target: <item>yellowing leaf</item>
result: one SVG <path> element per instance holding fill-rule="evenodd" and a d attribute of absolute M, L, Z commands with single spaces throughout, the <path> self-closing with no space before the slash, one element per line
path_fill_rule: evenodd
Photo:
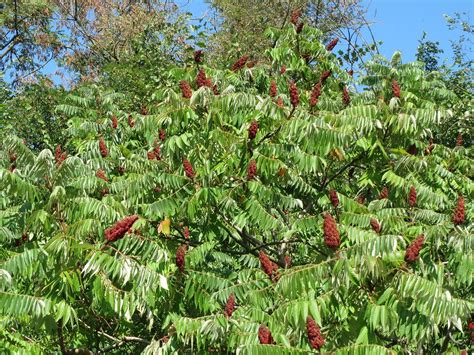
<path fill-rule="evenodd" d="M 170 233 L 170 220 L 169 218 L 165 218 L 160 224 L 158 227 L 158 233 L 162 233 L 166 235 L 169 235 Z"/>

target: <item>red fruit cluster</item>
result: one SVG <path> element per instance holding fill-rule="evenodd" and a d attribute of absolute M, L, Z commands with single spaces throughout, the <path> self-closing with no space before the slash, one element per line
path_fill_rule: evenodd
<path fill-rule="evenodd" d="M 176 256 L 176 265 L 181 272 L 184 272 L 185 268 L 185 256 L 187 248 L 187 246 L 185 245 L 180 245 L 176 252 L 175 258 Z"/>
<path fill-rule="evenodd" d="M 253 120 L 250 125 L 248 131 L 248 136 L 250 140 L 253 140 L 255 138 L 259 128 L 258 122 L 255 120 Z"/>
<path fill-rule="evenodd" d="M 153 152 L 156 159 L 157 160 L 161 160 L 161 150 L 159 145 L 157 141 L 155 139 Z"/>
<path fill-rule="evenodd" d="M 389 194 L 389 192 L 387 187 L 383 187 L 383 188 L 380 193 L 378 199 L 380 200 L 388 198 Z"/>
<path fill-rule="evenodd" d="M 318 103 L 318 100 L 321 94 L 322 83 L 320 80 L 313 88 L 310 99 L 310 106 L 313 107 Z"/>
<path fill-rule="evenodd" d="M 392 92 L 394 97 L 400 98 L 400 87 L 397 81 L 398 80 L 393 79 L 392 82 Z"/>
<path fill-rule="evenodd" d="M 224 313 L 225 316 L 230 318 L 232 315 L 235 309 L 235 297 L 233 293 L 231 293 L 226 303 Z"/>
<path fill-rule="evenodd" d="M 164 129 L 160 129 L 159 132 L 159 139 L 163 142 L 165 141 L 166 137 L 166 133 Z"/>
<path fill-rule="evenodd" d="M 417 194 L 416 190 L 414 186 L 411 186 L 410 189 L 408 198 L 408 202 L 410 207 L 414 207 L 416 204 L 417 198 Z"/>
<path fill-rule="evenodd" d="M 425 235 L 421 234 L 410 244 L 406 250 L 405 259 L 405 261 L 409 262 L 413 262 L 417 260 L 419 256 L 419 253 L 423 246 L 424 240 L 424 236 Z"/>
<path fill-rule="evenodd" d="M 276 81 L 272 80 L 270 84 L 269 95 L 273 98 L 277 96 L 277 86 Z"/>
<path fill-rule="evenodd" d="M 196 78 L 196 84 L 198 88 L 203 87 L 212 87 L 212 83 L 210 79 L 208 78 L 207 77 L 205 72 L 203 68 L 200 68 L 198 74 Z"/>
<path fill-rule="evenodd" d="M 325 344 L 325 339 L 322 337 L 319 326 L 316 323 L 314 319 L 310 316 L 309 317 L 308 315 L 306 324 L 308 339 L 312 348 L 318 350 Z"/>
<path fill-rule="evenodd" d="M 247 172 L 247 180 L 252 180 L 256 176 L 257 172 L 256 160 L 251 159 L 248 165 Z"/>
<path fill-rule="evenodd" d="M 185 238 L 185 239 L 189 239 L 190 235 L 189 227 L 187 226 L 185 226 L 183 230 L 183 234 Z"/>
<path fill-rule="evenodd" d="M 289 88 L 290 94 L 290 101 L 293 107 L 295 108 L 298 106 L 299 102 L 299 96 L 298 89 L 295 83 L 294 82 L 290 82 Z"/>
<path fill-rule="evenodd" d="M 108 151 L 106 145 L 106 144 L 103 138 L 100 138 L 99 143 L 99 149 L 102 157 L 104 157 L 104 158 L 108 156 Z"/>
<path fill-rule="evenodd" d="M 459 131 L 456 141 L 456 146 L 462 146 L 463 144 L 463 140 L 462 135 Z"/>
<path fill-rule="evenodd" d="M 261 265 L 263 271 L 268 275 L 271 280 L 275 282 L 278 281 L 279 277 L 278 270 L 278 266 L 270 260 L 266 254 L 262 251 L 260 251 L 259 254 L 259 258 Z"/>
<path fill-rule="evenodd" d="M 105 230 L 105 237 L 108 242 L 113 242 L 120 239 L 130 230 L 132 226 L 139 217 L 137 215 L 133 215 L 131 216 L 125 217 L 125 218 L 117 222 L 114 226 L 110 227 Z"/>
<path fill-rule="evenodd" d="M 203 59 L 202 60 L 203 52 L 202 50 L 195 50 L 194 53 L 194 59 L 195 63 L 202 63 Z"/>
<path fill-rule="evenodd" d="M 334 206 L 336 209 L 339 204 L 339 201 L 337 193 L 334 189 L 331 189 L 329 192 L 329 197 L 333 206 Z"/>
<path fill-rule="evenodd" d="M 371 218 L 370 223 L 370 224 L 372 228 L 377 234 L 380 233 L 381 227 L 377 220 L 373 218 Z"/>
<path fill-rule="evenodd" d="M 67 152 L 62 152 L 61 148 L 61 144 L 56 147 L 55 154 L 55 159 L 56 165 L 58 168 L 67 157 Z"/>
<path fill-rule="evenodd" d="M 192 95 L 192 91 L 191 87 L 187 81 L 183 80 L 181 81 L 180 82 L 180 87 L 182 95 L 182 97 L 186 99 L 190 99 Z"/>
<path fill-rule="evenodd" d="M 292 24 L 296 26 L 298 24 L 300 16 L 301 16 L 301 10 L 299 9 L 294 9 L 291 14 L 290 21 Z"/>
<path fill-rule="evenodd" d="M 468 328 L 471 333 L 471 344 L 474 344 L 474 323 L 472 322 L 471 321 L 468 325 Z"/>
<path fill-rule="evenodd" d="M 154 151 L 149 151 L 148 150 L 147 155 L 148 160 L 154 160 L 156 157 Z"/>
<path fill-rule="evenodd" d="M 335 37 L 337 38 L 335 38 L 330 42 L 329 43 L 326 47 L 327 52 L 328 51 L 332 51 L 337 44 L 339 40 L 339 38 Z"/>
<path fill-rule="evenodd" d="M 243 55 L 245 56 L 240 57 L 232 66 L 231 70 L 235 72 L 243 68 L 248 60 L 249 58 L 249 56 L 247 55 Z"/>
<path fill-rule="evenodd" d="M 464 223 L 465 217 L 465 203 L 464 199 L 460 194 L 457 202 L 457 206 L 453 214 L 453 222 L 455 225 L 459 225 Z"/>
<path fill-rule="evenodd" d="M 135 121 L 133 119 L 131 114 L 129 114 L 128 117 L 128 123 L 131 128 L 133 128 L 135 124 Z"/>
<path fill-rule="evenodd" d="M 260 325 L 258 332 L 258 336 L 260 343 L 260 344 L 269 345 L 274 344 L 274 340 L 273 339 L 270 331 L 264 324 Z"/>
<path fill-rule="evenodd" d="M 102 169 L 98 169 L 96 173 L 96 178 L 97 176 L 100 180 L 101 179 L 106 182 L 109 182 L 109 180 L 106 176 L 104 171 Z"/>
<path fill-rule="evenodd" d="M 187 177 L 192 179 L 195 177 L 195 173 L 191 164 L 186 158 L 185 159 L 184 157 L 182 162 L 185 173 Z"/>
<path fill-rule="evenodd" d="M 111 119 L 111 124 L 113 129 L 117 129 L 118 125 L 118 120 L 116 116 L 114 114 Z"/>
<path fill-rule="evenodd" d="M 349 92 L 346 86 L 344 86 L 343 90 L 343 94 L 342 99 L 343 103 L 345 106 L 349 105 L 350 101 L 350 97 Z"/>
<path fill-rule="evenodd" d="M 323 72 L 321 76 L 320 80 L 323 84 L 331 75 L 333 73 L 329 70 L 327 70 Z"/>
<path fill-rule="evenodd" d="M 327 212 L 324 216 L 323 228 L 324 236 L 324 241 L 327 247 L 335 249 L 338 248 L 340 244 L 340 237 L 339 232 L 337 229 L 336 223 L 333 217 L 328 213 Z"/>
<path fill-rule="evenodd" d="M 286 66 L 284 65 L 282 65 L 280 69 L 280 74 L 284 74 L 286 71 Z"/>

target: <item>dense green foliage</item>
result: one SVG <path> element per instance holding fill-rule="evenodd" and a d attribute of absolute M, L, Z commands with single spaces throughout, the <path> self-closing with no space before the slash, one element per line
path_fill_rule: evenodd
<path fill-rule="evenodd" d="M 69 348 L 86 352 L 110 351 L 138 353 L 237 352 L 263 354 L 312 352 L 306 331 L 308 315 L 316 321 L 326 342 L 320 350 L 344 354 L 368 354 L 457 351 L 470 347 L 471 337 L 467 326 L 473 311 L 473 218 L 472 148 L 459 145 L 451 148 L 431 140 L 432 129 L 454 114 L 451 108 L 457 97 L 434 75 L 425 73 L 422 63 L 402 63 L 399 52 L 389 60 L 377 56 L 365 64 L 358 81 L 352 78 L 320 41 L 323 33 L 306 25 L 299 35 L 292 24 L 266 32 L 276 46 L 267 51 L 267 61 L 250 68 L 214 68 L 189 62 L 159 70 L 163 78 L 154 85 L 143 109 L 135 111 L 132 97 L 95 84 L 76 88 L 55 110 L 67 126 L 67 143 L 57 152 L 45 149 L 36 154 L 18 137 L 8 136 L 1 142 L 0 195 L 0 346 L 18 353 L 68 352 Z M 139 216 L 124 238 L 112 241 L 110 227 L 127 216 Z M 259 326 L 268 327 L 276 344 L 259 344 Z M 328 69 L 332 73 L 323 83 L 316 105 L 314 87 Z M 205 86 L 197 88 L 198 69 L 202 69 L 209 80 L 199 76 Z M 229 297 L 235 295 L 236 310 L 229 316 Z M 188 99 L 185 85 L 186 80 L 192 87 L 192 96 Z M 460 211 L 459 196 L 464 198 L 464 210 Z M 366 89 L 356 94 L 356 85 Z"/>

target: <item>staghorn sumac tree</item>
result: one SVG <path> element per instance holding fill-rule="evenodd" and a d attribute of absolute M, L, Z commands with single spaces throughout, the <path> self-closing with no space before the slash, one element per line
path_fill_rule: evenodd
<path fill-rule="evenodd" d="M 0 279 L 0 346 L 18 352 L 103 352 L 113 350 L 137 353 L 238 352 L 258 354 L 327 352 L 376 354 L 457 352 L 470 346 L 468 327 L 473 310 L 472 152 L 467 144 L 449 149 L 431 137 L 431 130 L 451 114 L 444 104 L 454 99 L 449 91 L 417 63 L 402 64 L 397 52 L 390 61 L 377 56 L 368 62 L 358 83 L 326 48 L 320 32 L 306 24 L 298 35 L 291 24 L 280 30 L 267 30 L 274 43 L 265 62 L 231 71 L 233 62 L 214 69 L 204 63 L 168 68 L 167 75 L 147 102 L 147 111 L 131 111 L 128 97 L 96 85 L 77 88 L 57 110 L 67 117 L 68 155 L 57 165 L 53 152 L 47 149 L 35 154 L 18 137 L 8 136 L 1 143 L 0 164 Z M 200 70 L 220 88 L 220 95 L 194 81 Z M 392 93 L 394 78 L 401 89 L 398 97 Z M 108 154 L 101 154 L 99 139 L 103 139 Z M 161 159 L 148 159 L 152 148 Z M 342 101 L 343 93 L 350 93 L 350 100 Z M 277 90 L 268 91 L 274 81 Z"/>

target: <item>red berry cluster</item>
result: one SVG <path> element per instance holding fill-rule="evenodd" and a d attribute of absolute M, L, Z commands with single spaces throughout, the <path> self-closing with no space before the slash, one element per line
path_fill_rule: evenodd
<path fill-rule="evenodd" d="M 418 259 L 420 250 L 422 249 L 424 241 L 424 236 L 425 235 L 421 234 L 410 244 L 406 250 L 405 259 L 405 261 L 410 262 L 414 262 Z"/>
<path fill-rule="evenodd" d="M 154 155 L 157 160 L 161 160 L 161 151 L 159 143 L 155 140 L 154 143 L 154 147 L 153 151 Z"/>
<path fill-rule="evenodd" d="M 339 38 L 335 37 L 337 38 L 334 38 L 331 42 L 330 41 L 326 47 L 327 52 L 328 51 L 332 51 L 337 44 L 339 40 Z"/>
<path fill-rule="evenodd" d="M 205 72 L 203 68 L 200 68 L 196 78 L 196 84 L 198 88 L 203 87 L 212 87 L 212 83 L 210 79 L 210 78 L 207 77 Z"/>
<path fill-rule="evenodd" d="M 258 122 L 255 120 L 253 120 L 250 125 L 248 131 L 248 136 L 250 140 L 253 140 L 255 138 L 259 128 Z"/>
<path fill-rule="evenodd" d="M 182 162 L 185 173 L 187 177 L 192 179 L 195 177 L 195 173 L 191 164 L 186 158 L 185 159 L 184 157 Z"/>
<path fill-rule="evenodd" d="M 118 120 L 116 116 L 114 114 L 111 119 L 111 124 L 113 129 L 117 129 L 118 125 Z"/>
<path fill-rule="evenodd" d="M 280 74 L 284 74 L 286 71 L 286 66 L 284 65 L 282 65 L 280 69 Z"/>
<path fill-rule="evenodd" d="M 257 173 L 257 168 L 256 161 L 252 159 L 249 163 L 248 165 L 247 172 L 247 180 L 253 180 Z"/>
<path fill-rule="evenodd" d="M 231 293 L 226 303 L 224 313 L 225 316 L 230 318 L 232 315 L 235 309 L 235 297 L 233 293 Z"/>
<path fill-rule="evenodd" d="M 159 139 L 163 142 L 165 141 L 166 137 L 166 133 L 164 129 L 160 129 L 159 132 Z"/>
<path fill-rule="evenodd" d="M 298 106 L 299 102 L 299 96 L 298 89 L 295 83 L 292 81 L 289 86 L 290 96 L 290 101 L 293 107 L 295 108 Z"/>
<path fill-rule="evenodd" d="M 400 87 L 397 81 L 398 80 L 393 79 L 392 82 L 392 92 L 394 97 L 400 98 Z"/>
<path fill-rule="evenodd" d="M 299 9 L 294 9 L 291 14 L 290 21 L 292 24 L 296 26 L 298 24 L 300 16 L 301 16 L 301 10 Z"/>
<path fill-rule="evenodd" d="M 56 147 L 55 154 L 55 159 L 56 165 L 58 168 L 67 157 L 67 152 L 62 152 L 61 148 L 61 144 Z M 15 159 L 16 161 L 16 158 Z"/>
<path fill-rule="evenodd" d="M 156 157 L 154 151 L 149 151 L 148 150 L 147 155 L 148 160 L 154 160 Z"/>
<path fill-rule="evenodd" d="M 349 92 L 346 86 L 344 86 L 343 90 L 343 94 L 342 99 L 343 103 L 345 106 L 349 105 L 350 101 L 350 97 Z"/>
<path fill-rule="evenodd" d="M 408 202 L 410 207 L 414 207 L 416 204 L 417 198 L 417 194 L 416 190 L 414 186 L 411 186 L 410 189 L 408 198 Z"/>
<path fill-rule="evenodd" d="M 260 343 L 260 344 L 269 345 L 274 344 L 274 340 L 273 339 L 270 331 L 264 324 L 260 325 L 258 332 L 258 336 Z"/>
<path fill-rule="evenodd" d="M 310 106 L 313 107 L 317 105 L 319 98 L 321 94 L 322 83 L 320 80 L 313 88 L 310 99 Z"/>
<path fill-rule="evenodd" d="M 278 281 L 279 277 L 278 270 L 278 266 L 270 260 L 266 254 L 262 251 L 260 251 L 259 254 L 259 258 L 261 265 L 263 271 L 268 275 L 270 279 L 274 282 Z"/>
<path fill-rule="evenodd" d="M 105 230 L 105 237 L 108 242 L 113 242 L 120 239 L 130 230 L 132 226 L 139 217 L 137 215 L 133 215 L 131 216 L 125 217 L 125 218 L 117 222 L 114 226 L 110 227 Z"/>
<path fill-rule="evenodd" d="M 318 350 L 325 344 L 325 339 L 322 337 L 319 326 L 316 323 L 314 319 L 310 316 L 309 317 L 308 315 L 306 324 L 308 339 L 310 343 L 312 348 Z"/>
<path fill-rule="evenodd" d="M 104 158 L 108 156 L 108 151 L 106 145 L 106 144 L 103 138 L 100 138 L 99 143 L 99 149 L 102 157 L 104 157 Z"/>
<path fill-rule="evenodd" d="M 380 233 L 381 227 L 377 220 L 373 218 L 371 218 L 370 223 L 371 226 L 374 231 L 378 234 Z"/>
<path fill-rule="evenodd" d="M 331 189 L 329 192 L 329 197 L 333 206 L 334 206 L 336 209 L 339 204 L 339 201 L 337 193 L 334 189 Z"/>
<path fill-rule="evenodd" d="M 187 81 L 183 80 L 181 81 L 180 82 L 180 87 L 182 95 L 183 98 L 187 99 L 191 98 L 192 94 L 192 90 L 191 87 Z"/>
<path fill-rule="evenodd" d="M 273 98 L 277 96 L 277 85 L 275 80 L 272 80 L 270 84 L 269 95 Z"/>
<path fill-rule="evenodd" d="M 465 202 L 463 196 L 459 195 L 456 208 L 453 215 L 453 222 L 455 225 L 459 225 L 464 223 L 465 217 Z"/>
<path fill-rule="evenodd" d="M 387 187 L 383 187 L 383 188 L 380 193 L 378 198 L 379 200 L 386 199 L 388 198 L 389 194 L 388 188 Z"/>
<path fill-rule="evenodd" d="M 194 59 L 195 63 L 202 63 L 203 59 L 202 60 L 203 52 L 202 50 L 195 50 L 194 53 Z"/>
<path fill-rule="evenodd" d="M 128 117 L 128 123 L 131 128 L 133 128 L 135 124 L 135 121 L 133 119 L 131 114 L 129 114 Z"/>
<path fill-rule="evenodd" d="M 96 173 L 96 178 L 97 176 L 100 180 L 101 179 L 106 182 L 109 182 L 109 180 L 105 174 L 105 173 L 102 169 L 98 169 Z"/>
<path fill-rule="evenodd" d="M 185 268 L 185 255 L 187 250 L 187 246 L 183 244 L 184 245 L 179 246 L 176 252 L 176 256 L 175 254 L 176 260 L 176 265 L 181 272 L 184 272 Z"/>
<path fill-rule="evenodd" d="M 240 57 L 232 66 L 231 70 L 235 72 L 243 68 L 247 62 L 249 58 L 249 56 L 247 55 L 243 55 L 245 56 Z"/>
<path fill-rule="evenodd" d="M 471 333 L 471 344 L 474 344 L 474 323 L 472 322 L 471 321 L 468 325 L 468 329 Z"/>
<path fill-rule="evenodd" d="M 321 76 L 320 81 L 324 84 L 325 81 L 331 76 L 332 72 L 329 70 L 327 70 L 323 72 Z"/>
<path fill-rule="evenodd" d="M 338 248 L 340 244 L 340 237 L 339 232 L 337 229 L 336 223 L 333 217 L 328 213 L 327 212 L 324 216 L 323 228 L 324 236 L 324 241 L 327 247 L 335 249 Z"/>
<path fill-rule="evenodd" d="M 463 141 L 462 134 L 459 132 L 457 136 L 456 142 L 456 146 L 458 146 L 458 147 L 463 145 Z"/>
<path fill-rule="evenodd" d="M 183 234 L 185 238 L 185 239 L 189 239 L 190 235 L 189 227 L 187 226 L 185 226 L 183 230 Z"/>

